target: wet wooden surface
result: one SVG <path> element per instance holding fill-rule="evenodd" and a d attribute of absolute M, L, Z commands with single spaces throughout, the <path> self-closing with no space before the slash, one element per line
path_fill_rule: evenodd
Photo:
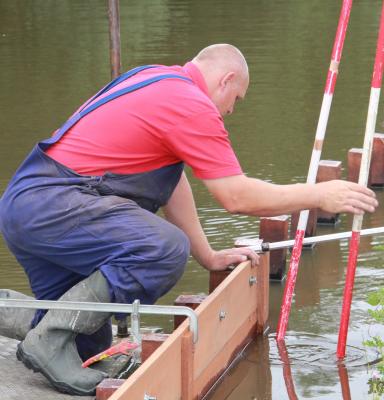
<path fill-rule="evenodd" d="M 0 400 L 18 400 L 22 399 L 35 400 L 51 400 L 94 399 L 94 396 L 73 396 L 57 392 L 49 383 L 43 375 L 39 373 L 35 373 L 31 370 L 27 369 L 16 357 L 16 349 L 18 341 L 0 336 Z"/>

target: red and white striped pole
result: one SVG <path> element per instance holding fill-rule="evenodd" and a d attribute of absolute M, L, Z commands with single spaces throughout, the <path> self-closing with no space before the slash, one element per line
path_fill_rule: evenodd
<path fill-rule="evenodd" d="M 362 185 L 366 186 L 368 181 L 373 139 L 375 128 L 381 88 L 384 60 L 384 0 L 383 0 L 376 54 L 368 109 L 362 157 L 358 183 Z M 353 290 L 355 273 L 359 248 L 360 234 L 363 219 L 363 215 L 355 215 L 353 221 L 352 230 L 352 234 L 349 245 L 349 253 L 347 269 L 346 282 L 344 289 L 344 294 L 341 318 L 337 349 L 337 357 L 342 359 L 345 355 L 345 351 L 348 329 Z"/>
<path fill-rule="evenodd" d="M 315 184 L 324 139 L 331 105 L 338 73 L 338 68 L 340 61 L 347 28 L 352 4 L 352 0 L 343 0 L 342 6 L 332 53 L 331 61 L 328 72 L 322 104 L 319 118 L 316 133 L 307 179 L 307 183 Z M 308 219 L 309 210 L 303 210 L 300 214 L 295 237 L 295 243 L 292 252 L 283 298 L 277 330 L 277 340 L 283 340 L 285 335 L 288 323 L 292 300 L 302 249 L 303 241 Z"/>

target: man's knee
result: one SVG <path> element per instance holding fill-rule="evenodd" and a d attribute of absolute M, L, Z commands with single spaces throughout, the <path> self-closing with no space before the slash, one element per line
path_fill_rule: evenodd
<path fill-rule="evenodd" d="M 170 290 L 178 281 L 181 277 L 183 273 L 189 256 L 190 246 L 189 240 L 182 230 L 164 221 L 157 229 L 152 231 L 150 236 L 144 238 L 140 238 L 140 243 L 128 243 L 128 248 L 123 256 L 111 261 L 107 264 L 101 267 L 104 274 L 108 279 L 113 293 L 112 298 L 117 302 L 129 303 L 138 298 L 143 302 L 151 304 Z"/>
<path fill-rule="evenodd" d="M 172 234 L 169 234 L 166 239 L 162 241 L 162 245 L 159 249 L 162 255 L 162 263 L 164 263 L 165 267 L 170 267 L 172 275 L 175 278 L 174 285 L 183 273 L 186 264 L 190 253 L 190 243 L 188 238 L 183 231 L 176 227 L 173 227 Z"/>

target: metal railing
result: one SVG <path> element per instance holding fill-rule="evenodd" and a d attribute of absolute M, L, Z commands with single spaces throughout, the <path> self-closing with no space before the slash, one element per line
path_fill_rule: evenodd
<path fill-rule="evenodd" d="M 83 311 L 92 311 L 99 312 L 135 314 L 168 315 L 172 315 L 187 316 L 189 319 L 189 327 L 193 335 L 193 342 L 197 344 L 198 338 L 198 321 L 197 316 L 191 308 L 183 306 L 142 305 L 137 301 L 133 304 L 111 303 L 80 302 L 64 301 L 40 300 L 9 299 L 0 298 L 0 307 L 26 308 L 35 309 Z"/>

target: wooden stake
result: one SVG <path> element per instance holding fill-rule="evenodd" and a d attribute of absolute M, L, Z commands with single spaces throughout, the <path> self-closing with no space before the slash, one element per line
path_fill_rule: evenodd
<path fill-rule="evenodd" d="M 260 218 L 260 225 L 259 234 L 260 238 L 267 242 L 283 241 L 288 239 L 288 235 L 289 215 L 282 215 L 275 217 L 266 217 Z M 285 275 L 287 249 L 281 249 L 279 250 L 274 250 L 270 252 L 270 279 L 282 280 Z"/>
<path fill-rule="evenodd" d="M 319 166 L 316 181 L 317 183 L 324 182 L 337 179 L 341 179 L 341 173 L 342 165 L 341 161 L 327 160 L 322 160 L 319 162 Z M 339 214 L 326 212 L 318 208 L 317 213 L 317 223 L 326 224 L 330 224 L 334 225 L 338 222 L 339 218 Z"/>
<path fill-rule="evenodd" d="M 109 31 L 110 51 L 111 75 L 113 80 L 121 74 L 121 69 L 120 30 L 119 4 L 119 0 L 108 0 Z"/>

